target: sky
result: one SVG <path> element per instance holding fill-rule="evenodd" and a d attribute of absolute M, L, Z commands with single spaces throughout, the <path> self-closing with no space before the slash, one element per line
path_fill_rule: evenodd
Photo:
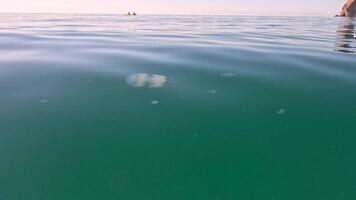
<path fill-rule="evenodd" d="M 140 14 L 201 14 L 256 15 L 331 15 L 338 14 L 346 0 L 0 0 L 0 12 L 18 12 L 41 13 L 115 13 L 122 14 L 128 11 L 134 11 Z"/>

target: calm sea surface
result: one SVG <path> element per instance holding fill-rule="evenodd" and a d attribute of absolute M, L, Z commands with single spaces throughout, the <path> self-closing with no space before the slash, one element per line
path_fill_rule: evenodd
<path fill-rule="evenodd" d="M 145 15 L 134 17 L 110 15 L 0 14 L 0 200 L 224 200 L 356 200 L 356 20 L 327 17 L 254 17 L 232 16 L 163 16 Z"/>

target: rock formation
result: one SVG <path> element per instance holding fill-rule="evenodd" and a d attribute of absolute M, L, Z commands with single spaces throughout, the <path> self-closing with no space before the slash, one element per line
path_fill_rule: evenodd
<path fill-rule="evenodd" d="M 344 6 L 343 5 L 342 12 L 340 14 L 341 17 L 356 17 L 356 0 L 348 0 Z"/>

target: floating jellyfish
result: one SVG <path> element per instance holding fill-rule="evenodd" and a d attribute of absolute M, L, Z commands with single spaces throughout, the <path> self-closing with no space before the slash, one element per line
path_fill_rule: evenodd
<path fill-rule="evenodd" d="M 148 102 L 153 105 L 155 105 L 159 103 L 158 100 L 155 100 Z"/>
<path fill-rule="evenodd" d="M 148 87 L 155 88 L 157 88 L 164 87 L 165 81 L 166 83 L 166 78 L 165 76 L 153 74 L 153 75 L 150 76 L 148 80 Z"/>
<path fill-rule="evenodd" d="M 279 109 L 277 112 L 277 114 L 282 115 L 286 113 L 286 110 L 284 109 Z"/>
<path fill-rule="evenodd" d="M 146 86 L 146 85 L 148 81 L 149 75 L 144 73 L 136 73 L 138 74 L 133 74 L 128 76 L 126 79 L 127 84 L 133 87 L 142 87 Z"/>
<path fill-rule="evenodd" d="M 127 84 L 133 87 L 143 87 L 147 86 L 151 88 L 159 88 L 163 87 L 167 80 L 165 76 L 161 75 L 154 74 L 138 73 L 137 74 L 133 74 L 128 76 L 126 79 Z"/>
<path fill-rule="evenodd" d="M 212 94 L 214 94 L 218 93 L 218 90 L 209 90 L 208 92 Z"/>
<path fill-rule="evenodd" d="M 45 104 L 50 102 L 50 100 L 48 99 L 45 99 L 37 101 L 38 104 Z"/>
<path fill-rule="evenodd" d="M 228 78 L 233 78 L 237 77 L 237 74 L 233 73 L 224 73 L 220 74 L 221 77 Z"/>

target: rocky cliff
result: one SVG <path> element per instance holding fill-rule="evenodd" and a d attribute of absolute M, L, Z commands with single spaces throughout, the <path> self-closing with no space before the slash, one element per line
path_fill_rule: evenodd
<path fill-rule="evenodd" d="M 356 17 L 356 0 L 348 0 L 342 9 L 342 13 L 341 11 L 340 16 L 345 17 Z"/>

